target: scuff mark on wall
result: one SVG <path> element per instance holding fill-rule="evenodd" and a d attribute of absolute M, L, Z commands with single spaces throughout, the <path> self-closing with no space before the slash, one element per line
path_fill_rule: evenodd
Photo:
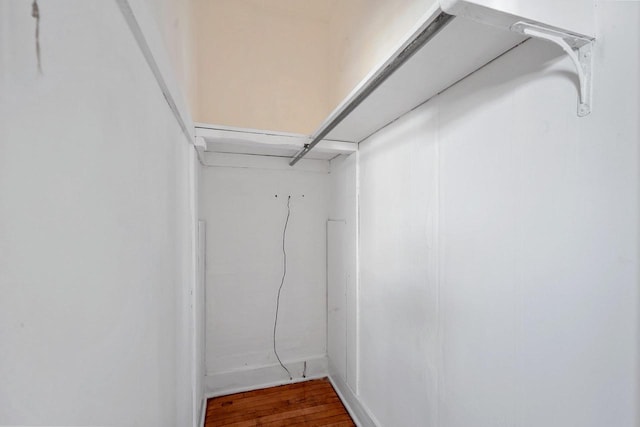
<path fill-rule="evenodd" d="M 36 48 L 36 52 L 38 71 L 39 74 L 42 74 L 41 57 L 39 38 L 40 14 L 38 5 L 37 0 L 34 0 L 32 4 L 32 10 L 31 15 L 36 21 L 35 40 Z"/>

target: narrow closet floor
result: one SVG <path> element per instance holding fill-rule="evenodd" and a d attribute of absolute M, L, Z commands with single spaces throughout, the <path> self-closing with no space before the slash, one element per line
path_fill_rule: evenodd
<path fill-rule="evenodd" d="M 356 426 L 353 422 L 329 381 L 324 379 L 303 382 L 230 395 L 209 399 L 207 405 L 205 427 L 230 426 L 238 427 L 251 426 L 289 426 L 293 425 L 316 426 Z"/>

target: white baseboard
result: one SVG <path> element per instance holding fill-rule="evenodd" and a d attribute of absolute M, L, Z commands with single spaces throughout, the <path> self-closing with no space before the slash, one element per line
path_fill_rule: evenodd
<path fill-rule="evenodd" d="M 291 381 L 280 365 L 273 365 L 245 370 L 220 373 L 205 376 L 205 397 L 209 398 L 275 386 L 300 382 L 314 379 L 323 378 L 328 376 L 328 364 L 326 356 L 309 358 L 309 359 L 285 363 L 294 378 Z M 305 360 L 307 364 L 306 377 L 302 376 Z"/>
<path fill-rule="evenodd" d="M 359 427 L 377 427 L 380 425 L 367 408 L 353 392 L 346 382 L 337 375 L 330 375 L 329 379 L 348 412 L 355 423 Z"/>
<path fill-rule="evenodd" d="M 203 398 L 201 402 L 200 418 L 198 426 L 205 427 L 206 416 L 207 404 L 207 399 Z"/>

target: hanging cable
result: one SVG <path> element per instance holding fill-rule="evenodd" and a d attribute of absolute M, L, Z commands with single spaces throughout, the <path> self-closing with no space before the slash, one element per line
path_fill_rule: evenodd
<path fill-rule="evenodd" d="M 290 372 L 283 363 L 280 358 L 277 351 L 276 346 L 276 336 L 277 326 L 281 292 L 283 287 L 286 276 L 287 270 L 287 258 L 285 246 L 286 238 L 286 233 L 290 215 L 290 201 L 291 197 L 289 194 L 287 202 L 287 214 L 283 232 L 282 241 L 283 263 L 283 273 L 280 286 L 277 295 L 276 308 L 273 332 L 273 349 L 277 359 L 280 365 L 286 372 L 289 376 L 289 379 L 292 380 L 292 376 Z"/>

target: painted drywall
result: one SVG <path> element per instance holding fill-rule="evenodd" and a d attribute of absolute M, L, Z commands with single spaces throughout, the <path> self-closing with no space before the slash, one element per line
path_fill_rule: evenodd
<path fill-rule="evenodd" d="M 185 103 L 192 112 L 195 108 L 197 101 L 197 81 L 196 64 L 197 40 L 195 32 L 195 2 L 191 0 L 144 0 L 150 13 L 153 17 L 160 33 L 171 65 L 172 70 L 184 98 Z"/>
<path fill-rule="evenodd" d="M 392 2 L 377 0 L 353 0 L 349 1 L 325 0 L 304 3 L 294 0 L 277 0 L 266 3 L 259 0 L 199 0 L 194 3 L 197 46 L 196 72 L 197 78 L 197 100 L 192 109 L 195 121 L 247 128 L 263 129 L 311 134 L 328 115 L 375 66 L 387 58 L 411 29 L 434 4 L 435 0 L 400 0 Z"/>
<path fill-rule="evenodd" d="M 323 14 L 322 2 L 308 7 L 300 7 L 300 2 L 288 0 L 265 1 L 255 0 L 198 0 L 196 4 L 198 51 L 197 60 L 198 88 L 199 96 L 193 119 L 199 122 L 213 123 L 231 126 L 310 134 L 330 111 L 328 101 L 330 86 L 326 18 Z"/>
<path fill-rule="evenodd" d="M 291 209 L 286 235 L 287 271 L 281 295 L 276 346 L 281 359 L 290 368 L 295 379 L 302 376 L 302 360 L 314 361 L 314 366 L 321 366 L 326 353 L 326 224 L 328 212 L 328 176 L 326 169 L 317 171 L 289 168 L 286 158 L 235 155 L 237 162 L 231 167 L 206 167 L 202 172 L 201 195 L 201 218 L 207 222 L 206 245 L 206 306 L 207 310 L 206 345 L 207 392 L 217 392 L 221 383 L 230 388 L 287 380 L 288 376 L 279 366 L 273 350 L 273 330 L 277 295 L 283 272 L 283 229 L 286 221 L 288 195 Z M 253 384 L 246 383 L 246 372 L 255 372 Z M 327 161 L 307 160 L 321 165 Z M 274 161 L 281 163 L 279 168 L 274 168 Z M 250 161 L 241 166 L 243 157 Z"/>
<path fill-rule="evenodd" d="M 142 53 L 151 56 L 146 58 L 154 72 L 154 76 L 158 81 L 158 86 L 165 96 L 184 132 L 187 143 L 191 143 L 194 137 L 191 110 L 195 102 L 196 85 L 195 60 L 196 41 L 194 31 L 193 0 L 128 0 L 118 2 L 124 14 L 128 16 L 129 25 L 140 29 L 144 40 L 137 39 Z M 198 278 L 198 265 L 200 253 L 197 218 L 198 207 L 199 161 L 195 151 L 191 150 L 188 173 L 190 202 L 188 206 L 191 223 L 189 227 L 191 234 L 191 251 L 180 255 L 187 256 L 191 265 L 192 278 L 188 296 L 185 302 L 189 307 L 178 320 L 177 328 L 180 332 L 181 341 L 178 345 L 177 365 L 183 368 L 178 374 L 177 391 L 179 401 L 178 406 L 186 413 L 179 413 L 177 418 L 181 420 L 192 419 L 194 423 L 199 423 L 204 414 L 204 377 L 205 373 L 204 358 L 204 281 Z M 191 414 L 185 412 L 190 408 Z"/>
<path fill-rule="evenodd" d="M 43 74 L 38 74 L 31 1 L 0 1 L 0 211 L 0 425 L 49 425 L 192 426 L 189 382 L 191 369 L 183 345 L 189 341 L 184 323 L 190 316 L 191 250 L 189 166 L 195 159 L 116 3 L 62 0 L 54 2 L 40 2 L 40 46 Z"/>
<path fill-rule="evenodd" d="M 640 71 L 638 52 L 640 2 L 604 1 L 597 3 L 597 41 L 594 52 L 594 110 L 587 118 L 576 117 L 577 85 L 573 66 L 557 47 L 532 39 L 361 143 L 359 155 L 360 219 L 358 308 L 358 397 L 379 425 L 485 426 L 510 425 L 535 426 L 637 426 L 640 421 L 638 371 L 639 343 L 639 129 L 637 118 L 640 114 L 638 78 Z"/>

